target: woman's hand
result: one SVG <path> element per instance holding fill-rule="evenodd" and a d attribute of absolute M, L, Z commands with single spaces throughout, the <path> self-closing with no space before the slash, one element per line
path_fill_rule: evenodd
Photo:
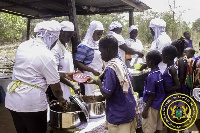
<path fill-rule="evenodd" d="M 67 100 L 66 100 L 63 98 L 58 98 L 59 105 L 64 108 L 67 108 L 68 107 L 68 103 Z"/>

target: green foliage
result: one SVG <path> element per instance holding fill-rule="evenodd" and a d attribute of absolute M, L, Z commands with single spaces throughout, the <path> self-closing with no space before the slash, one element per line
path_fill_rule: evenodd
<path fill-rule="evenodd" d="M 200 33 L 200 18 L 198 19 L 193 23 L 192 28 L 193 30 L 199 33 Z"/>
<path fill-rule="evenodd" d="M 21 17 L 5 13 L 0 12 L 0 41 L 3 42 L 9 42 L 7 41 L 11 42 L 11 41 L 13 42 L 21 40 L 24 38 L 24 34 L 26 31 L 26 19 Z"/>

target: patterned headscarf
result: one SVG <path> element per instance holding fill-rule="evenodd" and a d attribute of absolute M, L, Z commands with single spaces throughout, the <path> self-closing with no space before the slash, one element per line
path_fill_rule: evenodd
<path fill-rule="evenodd" d="M 116 28 L 121 28 L 122 27 L 121 23 L 117 22 L 119 21 L 115 21 L 111 23 L 108 28 L 110 31 Z"/>
<path fill-rule="evenodd" d="M 50 21 L 45 21 L 38 23 L 34 29 L 34 32 L 37 32 L 36 36 L 37 38 L 41 38 L 44 42 L 46 45 L 48 49 L 50 49 L 53 43 L 59 38 L 60 30 L 61 30 L 60 23 L 54 20 Z"/>
<path fill-rule="evenodd" d="M 89 47 L 90 48 L 94 49 L 98 49 L 100 47 L 98 45 L 99 41 L 94 41 L 93 39 L 93 35 L 96 30 L 104 30 L 102 23 L 99 21 L 92 21 L 90 24 L 88 29 L 86 35 L 81 43 L 82 44 L 83 44 Z"/>

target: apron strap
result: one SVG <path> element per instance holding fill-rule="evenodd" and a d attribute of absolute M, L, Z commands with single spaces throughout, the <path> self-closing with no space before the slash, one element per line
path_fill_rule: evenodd
<path fill-rule="evenodd" d="M 13 93 L 14 92 L 16 88 L 20 88 L 21 84 L 26 85 L 30 87 L 31 87 L 38 89 L 42 89 L 40 87 L 33 85 L 28 84 L 23 82 L 19 80 L 15 80 L 17 81 L 13 81 L 13 83 L 11 87 L 9 88 L 8 93 Z"/>

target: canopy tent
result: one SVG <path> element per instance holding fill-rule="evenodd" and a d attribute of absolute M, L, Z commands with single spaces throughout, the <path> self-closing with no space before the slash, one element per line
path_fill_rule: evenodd
<path fill-rule="evenodd" d="M 49 18 L 56 17 L 65 16 L 69 16 L 69 20 L 74 23 L 75 27 L 76 33 L 72 40 L 72 50 L 74 54 L 74 52 L 79 41 L 78 27 L 76 17 L 76 15 L 81 15 L 100 14 L 104 14 L 120 12 L 129 12 L 129 25 L 133 25 L 133 12 L 142 12 L 151 8 L 139 0 L 0 0 L 0 12 L 3 12 L 12 14 L 28 18 L 27 27 L 27 39 L 29 38 L 30 24 L 30 20 L 33 19 Z"/>

